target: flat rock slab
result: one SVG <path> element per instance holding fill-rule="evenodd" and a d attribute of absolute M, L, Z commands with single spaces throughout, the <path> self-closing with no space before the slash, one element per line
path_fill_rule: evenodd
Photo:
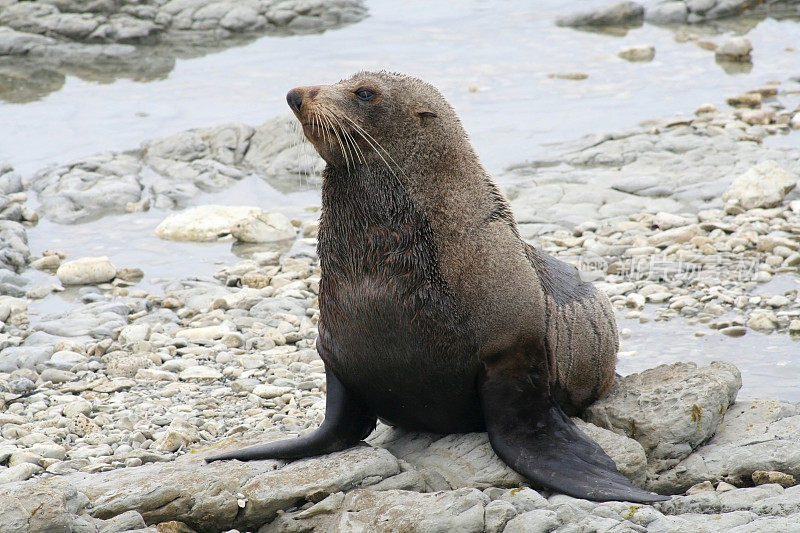
<path fill-rule="evenodd" d="M 358 446 L 342 452 L 283 465 L 281 461 L 262 461 L 248 462 L 228 461 L 205 464 L 203 460 L 205 453 L 195 453 L 184 456 L 173 462 L 159 463 L 95 474 L 76 473 L 48 479 L 6 484 L 0 490 L 0 500 L 6 504 L 4 508 L 29 509 L 32 499 L 47 497 L 51 508 L 63 511 L 64 517 L 87 509 L 93 518 L 109 519 L 129 511 L 137 511 L 148 524 L 179 520 L 199 531 L 219 531 L 234 528 L 251 530 L 273 520 L 278 511 L 304 503 L 308 497 L 317 500 L 335 492 L 351 490 L 363 484 L 367 485 L 399 473 L 398 460 L 385 450 L 366 446 Z"/>
<path fill-rule="evenodd" d="M 168 137 L 152 139 L 143 143 L 140 149 L 127 152 L 106 152 L 62 165 L 45 168 L 28 179 L 27 185 L 36 192 L 41 203 L 40 212 L 49 219 L 62 224 L 87 222 L 104 216 L 149 208 L 172 209 L 185 207 L 197 196 L 203 193 L 223 191 L 253 172 L 282 192 L 295 190 L 299 178 L 318 180 L 325 163 L 301 134 L 296 120 L 288 115 L 274 118 L 255 128 L 237 123 L 185 131 Z M 243 227 L 238 230 L 243 241 L 262 242 L 294 237 L 296 231 L 286 218 L 271 214 L 265 218 L 255 220 L 256 225 Z M 220 232 L 229 233 L 239 217 L 234 222 L 217 227 L 210 224 L 195 240 L 211 240 Z M 187 239 L 183 232 L 165 231 L 165 238 Z M 143 183 L 153 171 L 156 175 L 151 187 L 145 190 Z M 253 216 L 260 214 L 261 210 L 253 210 Z"/>
<path fill-rule="evenodd" d="M 484 508 L 490 499 L 480 491 L 475 489 L 458 489 L 460 490 L 430 493 L 396 490 L 379 491 L 365 490 L 355 490 L 341 498 L 339 512 L 326 515 L 315 515 L 313 507 L 305 512 L 278 520 L 268 526 L 261 529 L 260 533 L 288 531 L 347 531 L 392 532 L 400 531 L 417 532 L 472 532 L 479 533 L 484 531 Z"/>
<path fill-rule="evenodd" d="M 741 386 L 741 376 L 737 368 L 729 363 L 716 362 L 706 367 L 698 368 L 694 363 L 679 363 L 664 365 L 622 378 L 607 395 L 588 408 L 584 414 L 585 419 L 599 426 L 630 437 L 641 443 L 648 456 L 648 472 L 650 477 L 674 465 L 691 454 L 694 449 L 714 435 L 727 409 L 733 402 Z"/>
<path fill-rule="evenodd" d="M 421 432 L 408 432 L 381 424 L 368 440 L 372 445 L 386 448 L 394 455 L 419 469 L 435 471 L 445 479 L 451 488 L 474 487 L 483 488 L 492 486 L 505 487 L 516 487 L 526 480 L 512 470 L 495 454 L 491 447 L 486 433 L 455 434 L 445 436 Z"/>
<path fill-rule="evenodd" d="M 750 485 L 753 472 L 757 470 L 776 471 L 792 475 L 796 478 L 800 475 L 800 404 L 767 400 L 738 401 L 729 408 L 715 436 L 706 444 L 671 468 L 650 480 L 648 487 L 652 490 L 674 493 L 684 491 L 694 484 L 708 480 L 714 482 L 723 480 L 738 486 Z"/>
<path fill-rule="evenodd" d="M 800 152 L 796 148 L 771 146 L 753 142 L 752 128 L 741 128 L 742 123 L 733 113 L 715 112 L 708 119 L 676 117 L 626 131 L 591 135 L 576 142 L 565 143 L 555 148 L 555 156 L 511 167 L 503 177 L 506 192 L 523 238 L 531 238 L 556 226 L 570 229 L 587 221 L 622 217 L 641 212 L 682 213 L 723 206 L 721 197 L 734 179 L 765 160 L 770 160 L 796 179 L 800 172 Z M 789 201 L 799 196 L 796 189 L 786 196 Z"/>
<path fill-rule="evenodd" d="M 781 8 L 792 4 L 794 0 L 775 0 L 754 2 L 749 0 L 668 0 L 647 5 L 646 20 L 653 24 L 672 24 L 687 23 L 692 24 L 738 16 L 744 14 L 750 15 L 768 13 L 773 10 L 780 12 Z"/>
<path fill-rule="evenodd" d="M 385 448 L 395 456 L 423 472 L 433 472 L 441 476 L 451 488 L 517 487 L 527 483 L 526 479 L 506 465 L 493 451 L 487 433 L 478 433 L 443 435 L 420 432 L 409 432 L 380 424 L 367 441 L 373 445 Z M 619 470 L 636 484 L 643 485 L 645 478 L 646 456 L 641 445 L 634 440 L 575 418 L 579 428 L 602 447 L 616 463 Z"/>
<path fill-rule="evenodd" d="M 141 180 L 141 163 L 135 155 L 107 152 L 64 165 L 47 168 L 37 173 L 31 180 L 30 187 L 37 192 L 43 214 L 52 221 L 63 224 L 91 221 L 108 214 L 124 212 L 126 204 L 139 201 L 144 187 Z"/>

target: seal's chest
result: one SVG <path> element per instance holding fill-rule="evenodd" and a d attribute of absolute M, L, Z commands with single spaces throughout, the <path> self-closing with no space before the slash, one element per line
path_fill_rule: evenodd
<path fill-rule="evenodd" d="M 330 300 L 321 299 L 320 339 L 320 352 L 326 363 L 345 385 L 371 406 L 378 416 L 406 428 L 445 432 L 475 431 L 481 428 L 482 421 L 475 386 L 479 363 L 472 334 L 455 312 L 451 299 L 445 294 L 424 286 L 413 292 L 399 291 L 396 284 L 399 280 L 366 277 L 349 283 Z"/>

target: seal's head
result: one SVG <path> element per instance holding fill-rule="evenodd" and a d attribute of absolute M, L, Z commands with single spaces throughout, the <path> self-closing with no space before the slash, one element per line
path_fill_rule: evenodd
<path fill-rule="evenodd" d="M 333 85 L 306 86 L 293 89 L 287 94 L 287 102 L 302 125 L 305 135 L 328 164 L 334 167 L 350 169 L 360 166 L 380 166 L 405 173 L 405 162 L 413 159 L 415 170 L 427 161 L 432 165 L 446 164 L 448 159 L 465 155 L 453 153 L 454 146 L 462 146 L 472 152 L 467 136 L 454 110 L 435 87 L 413 76 L 382 72 L 360 72 Z M 454 138 L 463 141 L 454 143 Z"/>

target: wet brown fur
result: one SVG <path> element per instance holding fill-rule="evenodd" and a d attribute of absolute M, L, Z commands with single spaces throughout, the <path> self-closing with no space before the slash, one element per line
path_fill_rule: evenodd
<path fill-rule="evenodd" d="M 334 85 L 298 88 L 304 99 L 298 117 L 306 135 L 327 163 L 323 176 L 322 207 L 318 249 L 322 272 L 320 288 L 320 352 L 330 370 L 351 390 L 376 409 L 378 416 L 402 426 L 441 432 L 457 432 L 484 429 L 476 385 L 478 373 L 524 373 L 532 369 L 549 377 L 550 392 L 567 413 L 576 413 L 601 396 L 612 385 L 618 342 L 613 313 L 606 297 L 577 277 L 573 268 L 533 248 L 520 238 L 509 204 L 479 160 L 457 115 L 435 87 L 413 77 L 383 72 L 361 72 Z M 360 101 L 355 92 L 366 87 L 378 93 L 371 102 Z"/>

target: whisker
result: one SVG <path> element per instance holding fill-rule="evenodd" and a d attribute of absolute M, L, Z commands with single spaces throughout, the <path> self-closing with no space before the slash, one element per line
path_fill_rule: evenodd
<path fill-rule="evenodd" d="M 344 156 L 346 168 L 348 172 L 348 176 L 350 175 L 349 172 L 350 168 L 349 165 L 349 161 L 342 142 L 341 139 L 327 114 L 322 116 L 323 119 L 330 129 L 335 137 L 340 148 L 343 158 Z"/>
<path fill-rule="evenodd" d="M 373 150 L 380 158 L 392 175 L 399 180 L 397 174 L 388 162 L 383 156 L 377 146 L 381 148 L 392 161 L 401 173 L 403 173 L 402 169 L 393 159 L 386 149 L 382 147 L 378 141 L 351 119 L 345 116 L 344 118 L 352 124 L 356 132 L 360 134 L 363 139 L 368 143 Z"/>
<path fill-rule="evenodd" d="M 356 146 L 353 142 L 352 136 L 346 130 L 341 122 L 335 113 L 331 113 L 331 118 L 335 121 L 339 128 L 341 132 L 349 151 L 351 156 L 351 160 L 356 160 L 358 155 L 355 149 Z"/>

